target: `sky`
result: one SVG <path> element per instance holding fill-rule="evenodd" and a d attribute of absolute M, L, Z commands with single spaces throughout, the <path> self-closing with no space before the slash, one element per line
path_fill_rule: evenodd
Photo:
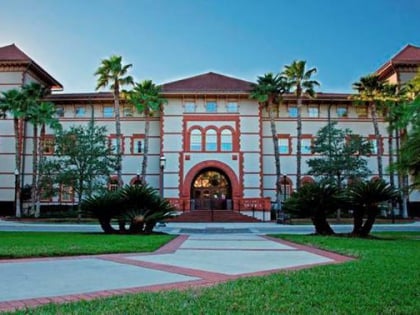
<path fill-rule="evenodd" d="M 150 79 L 159 84 L 211 71 L 255 82 L 258 75 L 270 72 L 278 73 L 294 60 L 306 60 L 308 68 L 316 67 L 318 71 L 314 78 L 322 84 L 318 91 L 351 93 L 351 85 L 361 77 L 375 71 L 407 44 L 420 45 L 420 0 L 201 0 L 0 0 L 0 46 L 15 44 L 63 85 L 65 93 L 82 92 L 94 92 L 96 85 L 95 72 L 102 60 L 114 54 L 121 55 L 124 63 L 133 65 L 131 72 L 136 81 Z"/>

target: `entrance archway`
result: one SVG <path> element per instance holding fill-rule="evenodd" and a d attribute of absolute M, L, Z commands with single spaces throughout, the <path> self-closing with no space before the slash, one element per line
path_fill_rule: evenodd
<path fill-rule="evenodd" d="M 195 180 L 198 176 L 200 174 L 207 170 L 216 170 L 225 176 L 230 184 L 231 193 L 232 201 L 232 206 L 233 207 L 229 208 L 229 203 L 226 204 L 228 209 L 239 210 L 243 189 L 240 181 L 233 169 L 225 163 L 215 160 L 208 160 L 197 164 L 188 171 L 181 183 L 181 197 L 184 203 L 184 209 L 188 211 L 196 209 L 193 199 L 191 199 L 192 195 L 191 189 Z"/>
<path fill-rule="evenodd" d="M 191 193 L 190 197 L 192 201 L 192 210 L 221 210 L 232 209 L 232 187 L 229 179 L 223 171 L 215 168 L 207 168 L 198 173 L 192 182 L 191 189 Z"/>

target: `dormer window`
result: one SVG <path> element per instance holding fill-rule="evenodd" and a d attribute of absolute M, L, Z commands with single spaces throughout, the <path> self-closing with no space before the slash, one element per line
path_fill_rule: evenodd
<path fill-rule="evenodd" d="M 238 112 L 238 103 L 236 102 L 228 102 L 226 106 L 227 112 L 231 112 L 230 113 L 234 112 Z"/>
<path fill-rule="evenodd" d="M 193 102 L 186 102 L 184 106 L 184 111 L 188 113 L 191 113 L 196 111 L 196 104 Z"/>
<path fill-rule="evenodd" d="M 86 113 L 86 108 L 82 106 L 77 106 L 75 109 L 75 117 L 85 117 Z"/>
<path fill-rule="evenodd" d="M 210 101 L 206 102 L 206 112 L 209 113 L 213 113 L 217 112 L 217 103 L 214 101 Z"/>

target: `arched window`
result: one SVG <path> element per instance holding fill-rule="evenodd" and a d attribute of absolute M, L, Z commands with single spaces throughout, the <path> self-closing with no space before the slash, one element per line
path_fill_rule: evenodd
<path fill-rule="evenodd" d="M 216 130 L 212 129 L 208 129 L 206 133 L 206 151 L 217 151 L 217 134 Z"/>
<path fill-rule="evenodd" d="M 227 129 L 224 129 L 221 133 L 221 151 L 232 151 L 233 147 L 232 140 L 232 134 L 231 130 Z"/>
<path fill-rule="evenodd" d="M 200 130 L 199 129 L 195 129 L 191 131 L 190 138 L 190 151 L 201 151 L 202 149 L 202 135 Z"/>

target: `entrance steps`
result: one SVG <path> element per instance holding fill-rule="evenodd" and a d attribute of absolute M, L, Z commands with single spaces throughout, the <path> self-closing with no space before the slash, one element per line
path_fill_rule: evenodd
<path fill-rule="evenodd" d="M 196 210 L 192 211 L 183 213 L 177 217 L 176 217 L 167 221 L 174 222 L 236 222 L 240 223 L 242 222 L 246 223 L 253 222 L 262 222 L 254 217 L 247 216 L 234 211 L 228 210 Z"/>

